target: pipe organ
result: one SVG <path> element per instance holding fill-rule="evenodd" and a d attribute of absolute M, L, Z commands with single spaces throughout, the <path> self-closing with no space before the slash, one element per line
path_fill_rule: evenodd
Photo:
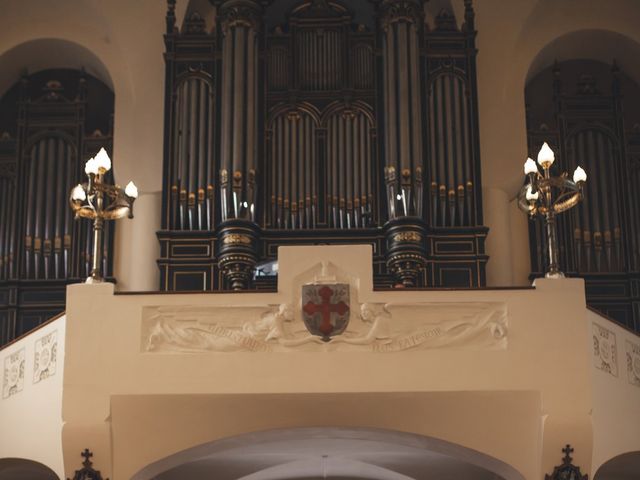
<path fill-rule="evenodd" d="M 586 295 L 588 304 L 633 329 L 640 330 L 640 249 L 640 230 L 637 225 L 640 214 L 640 196 L 638 192 L 639 139 L 638 119 L 634 109 L 623 111 L 621 102 L 623 94 L 630 99 L 639 98 L 640 90 L 636 84 L 621 73 L 616 65 L 611 68 L 601 63 L 588 61 L 568 61 L 556 65 L 534 78 L 527 87 L 527 120 L 530 151 L 535 153 L 545 139 L 551 139 L 559 158 L 559 169 L 570 171 L 581 165 L 589 174 L 583 202 L 567 216 L 557 218 L 561 269 L 569 275 L 583 277 L 586 285 Z M 546 256 L 545 236 L 540 225 L 532 223 L 530 227 L 532 277 L 543 275 Z"/>
<path fill-rule="evenodd" d="M 112 141 L 111 126 L 113 107 L 113 95 L 106 86 L 83 72 L 68 70 L 50 70 L 27 76 L 5 94 L 0 103 L 0 108 L 15 115 L 5 117 L 6 124 L 0 125 L 0 345 L 24 333 L 54 315 L 64 310 L 66 285 L 86 278 L 90 274 L 92 253 L 91 230 L 89 223 L 75 222 L 68 204 L 70 188 L 81 180 L 85 161 L 103 146 L 110 150 Z M 106 232 L 104 271 L 111 275 L 113 232 L 110 225 Z"/>
<path fill-rule="evenodd" d="M 166 51 L 165 183 L 164 187 L 160 265 L 162 290 L 275 289 L 275 278 L 254 276 L 256 264 L 276 259 L 278 245 L 367 243 L 373 246 L 376 286 L 475 287 L 484 285 L 486 228 L 482 224 L 476 77 L 474 11 L 470 0 L 466 0 L 461 28 L 451 12 L 443 10 L 430 25 L 425 20 L 423 0 L 342 2 L 338 0 L 265 1 L 251 0 L 211 0 L 217 10 L 210 29 L 195 11 L 177 26 L 174 0 L 168 0 Z"/>

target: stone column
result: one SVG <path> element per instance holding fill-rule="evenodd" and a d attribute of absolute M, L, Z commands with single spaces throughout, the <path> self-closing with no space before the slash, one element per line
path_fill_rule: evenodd
<path fill-rule="evenodd" d="M 484 220 L 490 231 L 486 243 L 486 249 L 490 259 L 487 268 L 487 285 L 501 287 L 513 285 L 512 272 L 512 235 L 510 221 L 510 209 L 509 198 L 506 192 L 499 188 L 483 188 L 483 202 L 485 206 Z M 526 215 L 520 214 L 526 221 Z"/>

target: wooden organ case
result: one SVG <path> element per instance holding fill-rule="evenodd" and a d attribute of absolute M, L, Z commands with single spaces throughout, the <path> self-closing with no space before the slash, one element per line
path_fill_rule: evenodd
<path fill-rule="evenodd" d="M 160 260 L 161 290 L 275 289 L 275 276 L 261 276 L 261 263 L 275 260 L 280 245 L 369 244 L 373 247 L 374 283 L 379 289 L 396 285 L 427 287 L 479 287 L 485 284 L 485 241 L 487 229 L 483 227 L 478 132 L 474 12 L 470 0 L 465 1 L 465 17 L 461 29 L 450 12 L 440 11 L 432 25 L 426 24 L 422 0 L 345 2 L 324 0 L 212 0 L 217 12 L 209 25 L 197 12 L 190 12 L 180 29 L 175 22 L 175 0 L 167 1 L 164 186 Z"/>
<path fill-rule="evenodd" d="M 65 309 L 66 285 L 84 280 L 90 274 L 92 253 L 91 228 L 89 222 L 75 222 L 68 201 L 71 188 L 82 180 L 85 161 L 103 147 L 110 151 L 112 145 L 113 93 L 100 81 L 78 70 L 46 70 L 25 77 L 2 97 L 0 108 L 0 345 L 22 335 Z M 103 269 L 107 276 L 112 276 L 113 225 L 105 229 L 105 252 Z"/>
<path fill-rule="evenodd" d="M 640 116 L 640 89 L 634 81 L 622 73 L 614 62 L 612 67 L 599 62 L 584 60 L 573 60 L 560 63 L 540 73 L 530 81 L 526 89 L 529 150 L 534 153 L 545 140 L 558 152 L 558 168 L 571 172 L 579 164 L 588 172 L 584 201 L 567 215 L 558 217 L 558 234 L 561 268 L 567 275 L 585 278 L 587 304 L 630 328 L 640 332 Z M 540 224 L 530 222 L 530 234 L 532 277 L 543 276 L 546 259 L 545 237 Z"/>

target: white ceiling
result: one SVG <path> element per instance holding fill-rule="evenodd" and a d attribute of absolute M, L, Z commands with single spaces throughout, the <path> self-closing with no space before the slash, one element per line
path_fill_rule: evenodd
<path fill-rule="evenodd" d="M 183 464 L 157 476 L 155 480 L 186 480 L 192 478 L 214 478 L 218 480 L 277 480 L 320 479 L 421 480 L 493 480 L 501 478 L 482 468 L 449 456 L 420 448 L 377 439 L 357 438 L 341 438 L 328 432 L 324 436 L 316 434 L 307 439 L 302 431 L 300 437 L 237 446 L 210 454 L 188 463 Z"/>

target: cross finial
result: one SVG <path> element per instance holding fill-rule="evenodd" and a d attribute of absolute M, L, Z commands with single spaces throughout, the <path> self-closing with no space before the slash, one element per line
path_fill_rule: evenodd
<path fill-rule="evenodd" d="M 575 451 L 574 450 L 570 445 L 571 444 L 567 444 L 565 448 L 562 449 L 562 452 L 565 453 L 565 458 L 564 456 L 563 461 L 566 465 L 571 464 L 572 460 L 571 454 Z"/>
<path fill-rule="evenodd" d="M 93 457 L 93 454 L 89 449 L 85 448 L 85 449 L 81 454 L 81 456 L 85 459 L 82 464 L 86 467 L 91 467 L 92 465 L 90 458 Z"/>

